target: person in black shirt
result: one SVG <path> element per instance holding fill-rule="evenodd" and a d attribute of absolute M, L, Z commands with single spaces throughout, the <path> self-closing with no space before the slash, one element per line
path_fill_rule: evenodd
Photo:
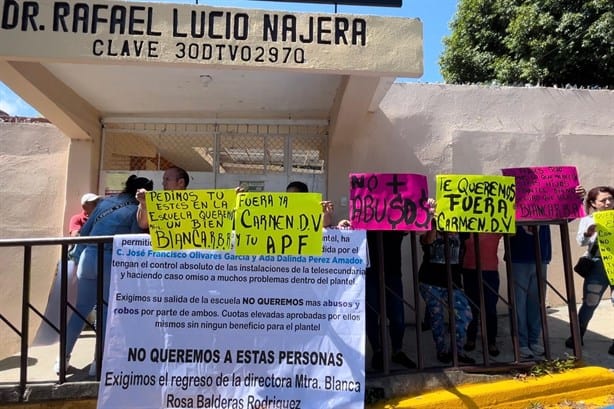
<path fill-rule="evenodd" d="M 407 368 L 416 368 L 416 364 L 402 351 L 405 324 L 401 262 L 401 244 L 406 233 L 401 231 L 382 231 L 385 284 L 386 288 L 386 312 L 389 323 L 389 332 L 392 349 L 391 361 Z M 378 232 L 372 231 L 367 231 L 367 240 L 370 265 L 366 270 L 366 332 L 373 351 L 371 366 L 374 370 L 381 370 L 383 366 L 382 342 L 380 329 L 379 312 L 380 293 L 379 270 L 379 255 L 376 237 Z"/>

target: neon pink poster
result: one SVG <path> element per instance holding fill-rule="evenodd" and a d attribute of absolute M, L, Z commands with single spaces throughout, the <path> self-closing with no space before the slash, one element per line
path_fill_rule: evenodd
<path fill-rule="evenodd" d="M 353 229 L 384 230 L 424 231 L 431 229 L 428 214 L 428 189 L 426 176 L 415 174 L 367 173 L 354 173 L 349 175 L 350 181 L 350 187 L 349 214 Z"/>
<path fill-rule="evenodd" d="M 517 221 L 528 220 L 552 220 L 580 218 L 585 215 L 581 198 L 575 193 L 575 189 L 579 184 L 576 167 L 571 166 L 555 166 L 551 167 L 534 167 L 501 169 L 504 176 L 514 176 L 516 180 L 516 217 Z"/>

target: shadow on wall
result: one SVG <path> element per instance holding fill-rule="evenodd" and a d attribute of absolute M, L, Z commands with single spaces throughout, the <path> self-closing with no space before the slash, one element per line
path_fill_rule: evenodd
<path fill-rule="evenodd" d="M 537 133 L 525 134 L 505 132 L 454 130 L 452 134 L 451 146 L 452 150 L 452 172 L 460 174 L 484 174 L 501 175 L 501 169 L 509 167 L 544 166 L 559 164 L 563 163 L 560 147 L 556 138 Z M 466 160 L 469 158 L 481 158 L 481 160 Z"/>
<path fill-rule="evenodd" d="M 393 123 L 379 108 L 375 113 L 369 115 L 361 125 L 362 129 L 353 143 L 353 152 L 350 172 L 404 173 L 412 173 L 429 175 L 431 170 L 428 163 L 424 163 L 416 154 L 417 149 L 422 149 L 427 146 L 432 137 L 428 118 L 421 116 L 413 116 Z"/>

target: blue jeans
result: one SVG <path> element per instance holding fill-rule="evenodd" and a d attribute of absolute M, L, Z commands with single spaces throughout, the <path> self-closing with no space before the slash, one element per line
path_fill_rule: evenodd
<path fill-rule="evenodd" d="M 448 331 L 448 326 L 445 321 L 445 314 L 448 314 L 447 308 L 448 290 L 445 288 L 424 284 L 420 284 L 419 289 L 421 295 L 425 302 L 430 318 L 433 339 L 436 347 L 437 353 L 444 353 L 449 352 L 448 343 L 449 336 Z M 456 345 L 459 352 L 463 350 L 466 338 L 468 325 L 472 318 L 471 310 L 467 298 L 462 290 L 453 290 L 454 309 L 455 317 Z"/>
<path fill-rule="evenodd" d="M 499 272 L 495 270 L 484 270 L 482 273 L 482 281 L 484 297 L 484 306 L 485 310 L 483 316 L 486 324 L 488 345 L 495 345 L 498 330 L 497 315 L 497 309 L 498 295 L 500 284 Z M 466 295 L 469 299 L 473 318 L 470 323 L 467 332 L 467 340 L 475 342 L 478 328 L 478 323 L 480 316 L 479 280 L 477 270 L 471 270 L 463 269 L 463 282 Z"/>
<path fill-rule="evenodd" d="M 541 318 L 536 265 L 535 263 L 512 263 L 512 272 L 514 280 L 515 298 L 515 303 L 518 325 L 518 338 L 520 347 L 529 347 L 530 345 L 537 344 L 541 333 Z M 541 265 L 544 281 L 546 278 L 547 268 L 547 264 L 543 263 Z"/>
<path fill-rule="evenodd" d="M 394 352 L 402 349 L 405 325 L 402 276 L 397 274 L 386 275 L 385 278 L 387 288 L 386 293 L 386 312 L 389 323 L 389 331 L 392 349 Z M 379 326 L 379 277 L 374 274 L 367 274 L 365 294 L 366 302 L 366 333 L 372 348 L 374 351 L 382 349 L 382 343 Z"/>
<path fill-rule="evenodd" d="M 97 249 L 88 247 L 83 252 L 80 257 L 77 269 L 78 285 L 78 293 L 75 308 L 81 316 L 86 317 L 93 309 L 96 304 L 97 298 Z M 82 318 L 76 314 L 72 314 L 67 326 L 67 339 L 66 354 L 70 355 L 83 328 L 84 322 Z M 112 255 L 112 251 L 105 251 L 104 255 L 103 284 L 103 299 L 108 300 L 109 293 L 110 277 Z M 103 304 L 102 321 L 100 329 L 103 340 L 106 330 L 106 324 L 107 306 Z"/>
<path fill-rule="evenodd" d="M 578 313 L 578 318 L 581 336 L 583 337 L 587 329 L 588 324 L 601 300 L 604 292 L 609 287 L 609 283 L 602 260 L 599 258 L 594 258 L 593 268 L 591 270 L 588 276 L 584 279 L 583 288 L 583 299 L 582 304 Z"/>

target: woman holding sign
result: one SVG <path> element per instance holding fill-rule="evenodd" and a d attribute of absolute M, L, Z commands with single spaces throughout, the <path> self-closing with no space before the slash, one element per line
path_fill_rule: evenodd
<path fill-rule="evenodd" d="M 120 194 L 103 199 L 94 210 L 81 230 L 81 236 L 103 236 L 119 234 L 142 233 L 143 229 L 139 228 L 136 216 L 138 202 L 135 197 L 136 191 L 140 189 L 153 190 L 153 182 L 149 179 L 132 175 L 125 181 L 125 188 Z M 67 327 L 66 356 L 66 369 L 73 348 L 84 325 L 82 317 L 86 317 L 92 310 L 96 304 L 97 296 L 98 258 L 97 244 L 78 244 L 73 255 L 77 263 L 78 291 L 77 300 L 75 308 L 78 313 L 72 315 Z M 112 244 L 104 244 L 103 283 L 103 299 L 108 300 L 111 270 L 112 252 Z M 103 304 L 101 332 L 104 338 L 106 326 L 106 305 Z M 95 365 L 90 366 L 90 376 L 95 375 Z M 59 374 L 59 362 L 56 362 L 54 370 Z"/>
<path fill-rule="evenodd" d="M 430 317 L 432 333 L 437 352 L 437 359 L 443 363 L 451 363 L 452 357 L 447 340 L 449 339 L 448 326 L 445 321 L 445 317 L 448 307 L 448 278 L 446 265 L 445 242 L 444 233 L 436 229 L 436 220 L 432 220 L 432 229 L 419 237 L 425 255 L 419 270 L 420 293 L 425 302 L 428 313 Z M 462 258 L 464 253 L 464 240 L 468 238 L 466 234 L 448 233 L 449 258 L 451 266 L 453 286 L 453 298 L 455 319 L 456 345 L 459 352 L 458 359 L 461 363 L 475 364 L 475 360 L 461 353 L 465 344 L 468 326 L 472 318 L 471 309 L 467 298 L 462 290 L 461 269 Z M 435 201 L 429 198 L 429 205 L 434 211 Z"/>
<path fill-rule="evenodd" d="M 581 219 L 577 235 L 577 241 L 580 246 L 587 246 L 587 254 L 591 255 L 593 261 L 590 273 L 585 277 L 583 285 L 583 300 L 578 315 L 581 339 L 583 337 L 587 329 L 588 324 L 604 293 L 608 287 L 609 283 L 598 246 L 596 225 L 594 220 L 593 213 L 605 210 L 610 210 L 614 209 L 614 187 L 608 186 L 598 186 L 591 189 L 588 193 L 585 201 L 585 205 L 587 216 Z M 573 340 L 570 336 L 565 343 L 567 347 L 573 348 Z M 607 352 L 614 355 L 614 342 Z"/>

